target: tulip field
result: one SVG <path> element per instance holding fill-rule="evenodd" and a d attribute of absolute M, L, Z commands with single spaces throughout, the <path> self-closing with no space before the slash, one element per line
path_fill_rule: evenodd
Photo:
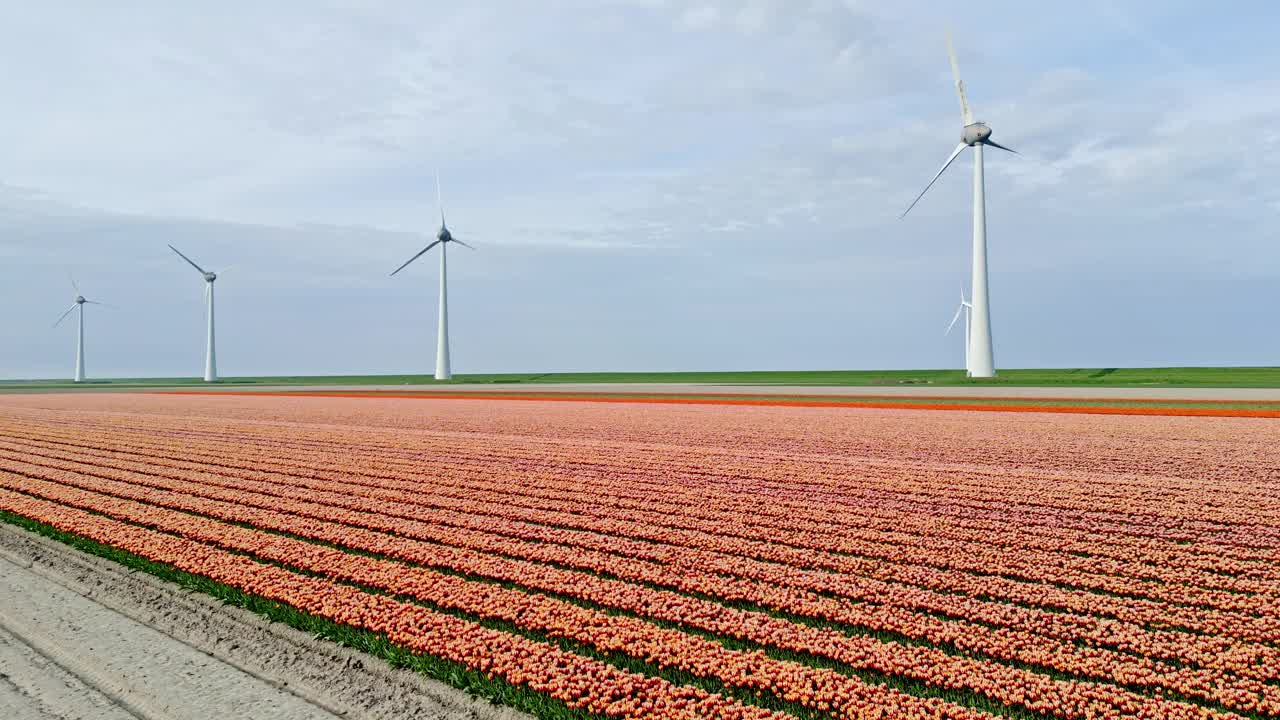
<path fill-rule="evenodd" d="M 406 658 L 434 677 L 544 717 L 893 718 L 1280 718 L 1280 420 L 1266 418 L 656 403 L 105 393 L 0 396 L 0 518 L 200 581 L 244 606 L 284 608 L 293 622 L 388 659 Z"/>

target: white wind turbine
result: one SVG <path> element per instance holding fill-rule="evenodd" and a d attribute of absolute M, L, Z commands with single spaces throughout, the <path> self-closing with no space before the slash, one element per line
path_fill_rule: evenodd
<path fill-rule="evenodd" d="M 436 380 L 451 380 L 451 373 L 448 334 L 447 291 L 447 247 L 449 243 L 457 243 L 474 251 L 473 247 L 453 237 L 448 229 L 446 224 L 439 179 L 437 175 L 437 193 L 441 219 L 441 225 L 437 233 L 437 238 L 391 273 L 392 277 L 438 244 L 441 246 L 440 253 L 439 304 L 437 350 L 437 362 L 434 376 Z"/>
<path fill-rule="evenodd" d="M 968 376 L 978 378 L 989 378 L 995 376 L 988 282 L 983 148 L 987 145 L 1017 154 L 1014 150 L 999 144 L 990 139 L 992 131 L 986 123 L 974 121 L 960 75 L 954 49 L 949 36 L 947 40 L 949 58 L 960 103 L 964 125 L 960 142 L 938 172 L 902 215 L 906 215 L 966 147 L 972 147 L 974 152 L 973 202 L 972 317 L 971 331 L 967 339 L 969 349 Z"/>
<path fill-rule="evenodd" d="M 86 299 L 82 294 L 76 282 L 72 277 L 71 283 L 76 293 L 72 306 L 54 323 L 55 329 L 69 315 L 73 312 L 77 312 L 78 318 L 76 361 L 74 381 L 78 383 L 85 381 L 84 331 L 84 308 L 85 304 L 104 305 L 104 303 Z"/>
<path fill-rule="evenodd" d="M 965 321 L 964 325 L 965 353 L 965 367 L 967 372 L 971 372 L 970 363 L 970 352 L 971 320 L 972 304 L 965 299 L 964 291 L 962 287 L 960 294 L 960 302 L 955 314 L 944 332 L 944 336 L 948 336 L 963 312 Z"/>
<path fill-rule="evenodd" d="M 204 382 L 217 382 L 215 343 L 214 286 L 218 274 L 210 271 L 206 271 L 172 245 L 168 245 L 169 248 L 187 262 L 201 274 L 205 282 L 204 299 L 207 324 L 207 343 Z"/>

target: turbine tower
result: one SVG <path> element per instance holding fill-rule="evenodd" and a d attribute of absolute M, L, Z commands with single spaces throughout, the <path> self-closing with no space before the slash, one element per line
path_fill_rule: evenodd
<path fill-rule="evenodd" d="M 972 147 L 974 152 L 973 199 L 972 318 L 971 333 L 968 338 L 969 356 L 966 367 L 970 378 L 990 378 L 995 376 L 995 369 L 990 314 L 987 257 L 983 147 L 990 146 L 1017 154 L 1014 150 L 991 140 L 992 129 L 984 122 L 975 122 L 968 103 L 951 39 L 947 37 L 947 44 L 950 63 L 961 108 L 963 127 L 961 140 L 938 172 L 902 215 L 904 218 L 966 147 Z"/>
<path fill-rule="evenodd" d="M 436 380 L 449 380 L 452 376 L 451 372 L 448 333 L 447 290 L 447 247 L 449 243 L 457 243 L 474 251 L 473 247 L 453 237 L 447 227 L 441 193 L 439 177 L 437 175 L 437 193 L 441 219 L 441 224 L 436 236 L 437 238 L 391 273 L 392 277 L 437 245 L 441 245 L 438 313 L 437 362 L 434 376 Z"/>
<path fill-rule="evenodd" d="M 955 314 L 944 332 L 944 336 L 948 335 L 960 317 L 963 312 L 965 320 L 964 329 L 965 351 L 964 355 L 966 372 L 971 373 L 970 359 L 971 327 L 971 320 L 972 304 L 965 299 L 964 291 L 962 286 L 960 294 L 960 302 Z"/>
<path fill-rule="evenodd" d="M 76 362 L 74 378 L 74 382 L 84 382 L 86 378 L 85 373 L 84 338 L 84 305 L 88 304 L 103 305 L 103 303 L 86 299 L 81 293 L 77 283 L 71 278 L 72 287 L 77 291 L 72 305 L 54 324 L 55 329 L 69 315 L 73 312 L 78 312 L 78 324 L 76 354 Z"/>
<path fill-rule="evenodd" d="M 172 245 L 168 245 L 169 248 L 187 262 L 201 274 L 205 283 L 204 297 L 207 326 L 207 343 L 204 376 L 204 382 L 217 382 L 215 343 L 214 284 L 217 278 L 217 273 L 206 271 Z"/>

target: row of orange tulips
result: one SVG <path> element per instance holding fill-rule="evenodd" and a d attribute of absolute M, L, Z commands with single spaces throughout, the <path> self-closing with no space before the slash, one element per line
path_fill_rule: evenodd
<path fill-rule="evenodd" d="M 967 487 L 965 483 L 966 470 L 949 466 L 946 473 L 947 484 L 943 486 L 934 482 L 925 495 L 915 494 L 911 502 L 934 502 L 959 503 L 965 511 L 965 519 L 978 512 L 997 513 L 993 520 L 998 524 L 1011 517 L 1008 502 L 982 507 L 971 504 L 980 499 L 981 490 L 990 490 L 994 480 L 1000 479 L 989 474 L 976 474 L 974 484 Z M 1259 555 L 1257 549 L 1224 544 L 1206 547 L 1202 553 L 1199 547 L 1169 543 L 1162 551 L 1180 553 L 1188 551 L 1203 558 L 1230 557 L 1233 548 L 1258 556 L 1254 559 L 1273 561 L 1278 558 L 1274 547 Z M 458 468 L 458 463 L 451 463 L 451 457 L 461 456 L 462 462 L 460 467 L 474 471 L 477 463 L 468 460 L 475 456 L 470 447 L 451 448 L 449 452 L 444 452 L 445 448 L 428 448 L 429 452 L 435 453 L 432 457 L 432 469 L 438 472 L 449 471 L 451 467 Z M 668 496 L 680 491 L 680 485 L 669 478 L 673 471 L 671 464 L 654 466 L 647 477 L 662 479 L 658 487 L 666 489 L 657 500 L 652 486 L 642 490 L 647 496 L 647 502 L 666 502 Z M 346 447 L 339 451 L 346 460 L 360 460 L 362 466 L 372 466 L 384 460 L 391 451 L 379 445 L 371 447 L 353 446 L 348 442 Z M 1109 538 L 1119 541 L 1134 532 L 1133 518 L 1125 518 L 1123 523 L 1112 522 L 1099 527 L 1095 536 L 1081 539 L 1090 543 L 1110 544 Z M 1214 489 L 1214 504 L 1220 505 L 1229 500 L 1239 500 L 1230 504 L 1235 512 L 1247 512 L 1256 493 L 1250 492 L 1238 492 L 1236 498 L 1231 498 L 1233 483 L 1216 483 Z M 541 464 L 545 467 L 555 467 L 557 462 L 573 472 L 573 480 L 587 484 L 581 465 L 581 453 L 563 452 Z M 1187 538 L 1180 528 L 1176 531 L 1154 524 L 1143 524 L 1136 527 L 1141 532 L 1133 538 L 1143 546 L 1149 548 L 1154 536 L 1166 532 L 1174 532 L 1177 539 L 1195 539 L 1208 543 L 1207 537 Z M 649 468 L 641 467 L 645 464 L 612 452 L 600 457 L 613 463 L 603 463 L 612 473 L 623 472 L 648 472 Z M 1042 519 L 1051 530 L 1066 528 L 1077 532 L 1087 529 L 1072 513 L 1057 511 Z M 902 468 L 889 468 L 890 477 L 871 477 L 877 484 L 870 492 L 882 492 L 883 479 L 897 485 L 916 477 L 933 475 L 923 468 L 918 472 L 902 472 Z M 273 438 L 257 437 L 241 432 L 244 428 L 236 428 L 236 432 L 225 432 L 219 433 L 225 441 L 255 443 L 259 441 L 265 446 L 273 448 L 283 442 Z M 505 478 L 507 472 L 515 472 L 512 479 L 526 479 L 522 469 L 529 464 L 525 459 L 521 460 L 522 471 L 514 471 L 502 465 L 503 458 L 500 454 L 495 456 L 483 456 L 484 463 L 493 465 L 497 475 Z M 1019 529 L 1025 528 L 1032 533 L 1037 532 L 1037 508 L 1028 506 L 1018 508 Z M 863 476 L 877 468 L 864 466 L 859 468 L 857 474 L 837 473 L 833 476 L 840 487 L 852 484 L 856 485 L 865 480 Z M 344 445 L 345 431 L 341 433 L 331 433 L 321 442 L 316 442 L 313 436 L 311 444 L 317 448 L 331 449 L 333 445 Z M 1055 483 L 1065 489 L 1082 488 L 1093 494 L 1097 488 L 1090 488 L 1091 484 L 1072 477 L 1071 482 L 1061 482 Z M 800 507 L 791 506 L 781 508 L 783 525 L 790 518 L 804 514 Z M 1165 500 L 1179 488 L 1158 487 L 1147 492 L 1156 494 L 1157 501 Z M 905 513 L 910 515 L 910 505 L 892 507 L 894 514 L 881 521 L 891 521 Z M 974 490 L 973 497 L 947 497 L 947 490 Z M 770 517 L 771 507 L 756 504 L 755 512 L 770 521 L 777 519 Z M 766 476 L 751 478 L 753 485 L 766 485 L 770 480 Z M 843 517 L 857 522 L 862 520 L 860 515 L 844 513 Z M 923 520 L 937 522 L 936 513 L 925 513 Z M 109 426 L 113 431 L 122 429 L 113 417 Z M 1263 539 L 1261 533 L 1250 533 L 1250 540 L 1255 541 Z M 410 467 L 413 472 L 419 472 L 424 468 L 418 463 Z M 1105 478 L 1109 485 L 1118 484 L 1118 478 Z M 886 501 L 885 497 L 875 497 L 876 505 Z M 696 496 L 691 507 L 696 509 L 700 504 Z M 539 477 L 530 477 L 537 489 Z M 608 497 L 599 497 L 600 503 L 608 502 Z M 1095 497 L 1093 512 L 1099 513 Z M 731 497 L 721 498 L 726 503 L 733 501 Z M 861 493 L 854 500 L 866 500 Z M 405 444 L 411 444 L 413 438 L 408 437 Z M 1004 493 L 1007 488 L 994 488 Z M 819 464 L 809 460 L 809 466 Z M 809 471 L 822 468 L 807 467 Z M 469 441 L 468 446 L 480 443 Z M 374 453 L 365 457 L 361 453 Z M 1179 525 L 1190 525 L 1195 523 L 1180 523 Z M 520 452 L 529 452 L 527 447 Z M 808 497 L 810 507 L 814 505 Z M 777 504 L 785 504 L 779 499 Z M 158 427 L 150 430 L 156 432 Z"/>
<path fill-rule="evenodd" d="M 1224 639 L 1188 633 L 1151 630 L 1137 625 L 1093 616 L 1094 606 L 1110 604 L 1124 608 L 1122 600 L 1089 594 L 1081 604 L 1085 615 L 1037 611 L 987 600 L 962 600 L 949 591 L 957 584 L 947 582 L 963 575 L 933 570 L 944 596 L 903 585 L 858 577 L 885 567 L 866 562 L 866 568 L 846 568 L 846 574 L 794 568 L 673 545 L 654 545 L 611 535 L 594 535 L 535 524 L 483 522 L 474 515 L 445 511 L 426 511 L 407 498 L 407 494 L 358 496 L 359 486 L 344 494 L 324 489 L 344 485 L 325 481 L 303 481 L 297 486 L 259 480 L 255 482 L 184 468 L 168 477 L 186 477 L 213 486 L 291 497 L 303 491 L 310 500 L 346 509 L 501 534 L 505 536 L 569 545 L 685 568 L 700 568 L 723 575 L 743 577 L 852 599 L 909 608 L 945 608 L 948 615 L 1076 643 L 1084 642 L 1136 654 L 1231 671 L 1247 676 L 1272 679 L 1280 669 L 1280 650 L 1264 646 L 1231 643 Z M 94 466 L 165 473 L 166 463 L 144 465 L 105 456 L 83 457 L 63 450 L 40 450 L 69 460 L 92 460 Z M 1262 618 L 1217 618 L 1244 627 L 1256 627 Z M 968 594 L 991 598 L 993 581 L 989 580 Z M 1005 586 L 1042 588 L 1046 586 L 1026 586 L 995 578 Z M 1280 637 L 1274 629 L 1264 640 Z M 1185 612 L 1194 619 L 1203 613 Z M 0 453 L 7 444 L 0 441 Z M 1061 589 L 1047 586 L 1061 595 Z"/>
<path fill-rule="evenodd" d="M 1061 550 L 1133 562 L 1150 561 L 1159 565 L 1198 566 L 1219 574 L 1267 573 L 1266 577 L 1276 577 L 1274 562 L 1280 555 L 1274 548 L 1261 552 L 1229 545 L 1192 546 L 1168 543 L 1152 558 L 1152 536 L 1126 534 L 1134 531 L 1133 523 L 1080 537 L 1081 526 L 1071 524 L 1072 533 L 1062 533 L 1062 525 L 1073 520 L 1065 513 L 1052 513 L 1040 526 L 1020 508 L 1018 532 L 1009 528 L 1007 505 L 1001 505 L 988 522 L 972 517 L 974 508 L 967 507 L 964 520 L 977 530 L 957 539 L 992 544 L 1020 542 L 1045 536 L 1051 544 L 1072 543 Z M 911 507 L 887 497 L 859 495 L 854 500 L 866 506 L 866 513 L 850 515 L 836 502 L 815 506 L 811 498 L 789 505 L 777 497 L 766 507 L 757 502 L 746 509 L 761 523 L 804 532 L 844 536 L 870 521 L 879 529 L 906 533 L 912 543 L 920 528 L 950 538 L 952 531 L 932 511 L 918 514 L 913 527 Z M 638 467 L 629 458 L 597 454 L 595 465 L 614 473 L 640 473 L 647 479 L 635 489 L 634 497 L 623 491 L 621 509 L 663 512 L 674 503 L 695 517 L 706 507 L 700 494 L 694 496 L 686 506 L 678 502 L 681 485 L 672 479 L 672 466 Z M 479 455 L 469 447 L 433 457 L 430 472 L 453 483 L 460 479 L 452 473 L 476 475 L 479 467 L 490 471 L 481 478 L 490 481 L 500 476 L 499 490 L 510 487 L 510 480 L 523 480 L 535 497 L 543 490 L 543 480 L 553 482 L 557 477 L 529 474 L 530 462 L 523 458 L 518 468 L 503 466 L 503 456 Z M 395 478 L 424 472 L 421 462 L 389 462 L 384 449 L 352 446 L 335 453 L 330 445 L 342 443 L 336 432 L 312 452 L 324 463 L 338 455 L 348 463 L 357 462 L 365 474 L 387 466 Z M 604 489 L 593 487 L 585 472 L 583 452 L 565 452 L 540 459 L 537 465 L 560 469 L 562 479 L 570 474 L 577 490 L 590 489 L 604 505 L 621 484 L 615 476 Z M 281 451 L 293 458 L 309 451 L 287 446 L 276 438 L 258 438 L 223 432 L 224 442 L 239 442 L 262 447 L 268 455 Z M 946 487 L 934 487 L 920 502 L 964 502 L 965 498 L 946 498 L 943 490 L 963 487 L 966 472 L 949 468 L 945 475 Z M 712 510 L 741 511 L 733 494 L 724 494 Z M 939 476 L 936 472 L 905 473 L 894 468 L 889 476 L 875 480 Z M 857 476 L 837 475 L 841 485 L 863 479 L 869 468 L 860 468 Z M 1246 560 L 1264 561 L 1239 566 L 1231 555 L 1232 549 L 1245 551 Z M 991 476 L 976 475 L 974 487 L 990 490 Z M 1221 504 L 1232 488 L 1229 484 L 1217 490 L 1216 503 Z M 802 524 L 812 514 L 822 515 L 822 525 Z M 1076 480 L 1058 485 L 1076 489 L 1089 484 Z M 1120 544 L 1119 557 L 1107 553 L 1112 544 Z M 114 434 L 127 430 L 114 422 L 109 426 Z M 724 474 L 741 472 L 741 467 L 724 467 Z M 768 477 L 751 478 L 755 485 L 766 484 Z M 1242 494 L 1242 510 L 1254 495 Z M 1140 526 L 1136 529 L 1157 531 L 1161 528 Z M 1172 489 L 1164 487 L 1157 490 L 1166 496 Z M 877 516 L 881 504 L 889 511 Z M 148 435 L 159 428 L 143 428 Z"/>
<path fill-rule="evenodd" d="M 750 690 L 762 690 L 812 709 L 851 715 L 869 703 L 933 717 L 958 716 L 971 712 L 959 706 L 919 698 L 798 663 L 772 660 L 759 651 L 732 651 L 713 641 L 663 628 L 639 618 L 614 615 L 550 598 L 400 563 L 355 555 L 277 535 L 271 535 L 186 513 L 217 510 L 213 503 L 186 503 L 180 513 L 149 504 L 28 479 L 21 484 L 34 495 L 311 571 L 417 598 L 481 617 L 506 620 L 553 636 L 570 638 L 601 650 L 623 652 L 666 668 L 676 668 Z M 825 647 L 855 668 L 872 669 L 947 689 L 977 692 L 997 701 L 1068 718 L 1105 717 L 1114 713 L 1147 718 L 1231 717 L 1230 713 L 1208 713 L 1201 707 L 1126 692 L 1107 685 L 1054 680 L 1038 674 L 942 653 L 847 637 L 825 630 L 793 626 L 797 638 L 775 642 L 787 636 L 787 623 L 765 616 L 755 619 L 771 626 L 773 645 L 813 652 Z M 237 512 L 235 505 L 223 504 L 227 519 L 268 529 L 295 533 L 310 528 L 310 536 L 375 554 L 393 544 L 397 550 L 381 554 L 438 563 L 429 545 L 398 542 L 376 533 L 355 533 L 334 524 L 291 521 L 287 514 L 268 511 Z M 655 598 L 635 598 L 631 604 L 655 610 Z M 476 569 L 465 565 L 449 567 L 455 572 Z M 12 484 L 0 474 L 0 488 Z"/>
<path fill-rule="evenodd" d="M 998 579 L 1010 575 L 1056 586 L 1082 584 L 1087 589 L 1171 601 L 1181 605 L 1196 603 L 1209 608 L 1263 612 L 1280 602 L 1269 597 L 1279 592 L 1280 583 L 1267 581 L 1266 576 L 1277 573 L 1275 562 L 1255 561 L 1246 566 L 1240 561 L 1235 567 L 1187 568 L 1189 558 L 1151 560 L 1137 567 L 1107 558 L 1081 557 L 1082 551 L 1068 548 L 1054 553 L 1039 553 L 1023 549 L 1013 552 L 997 538 L 985 543 L 973 538 L 962 541 L 905 534 L 892 543 L 876 537 L 851 545 L 849 539 L 831 549 L 833 534 L 852 536 L 849 528 L 815 528 L 805 533 L 775 533 L 770 544 L 756 538 L 713 534 L 691 528 L 732 527 L 733 517 L 687 518 L 681 527 L 669 528 L 659 524 L 672 514 L 623 509 L 611 514 L 608 509 L 591 510 L 602 517 L 584 519 L 568 510 L 581 506 L 566 498 L 553 510 L 520 507 L 522 502 L 538 502 L 533 496 L 466 489 L 464 497 L 474 495 L 474 499 L 461 500 L 447 488 L 415 492 L 408 502 L 449 503 L 448 498 L 471 504 L 465 510 L 485 514 L 486 510 L 523 520 L 705 548 L 784 563 L 799 556 L 803 567 L 825 567 L 844 572 L 864 573 L 867 566 L 882 566 L 880 560 L 893 560 L 893 569 L 923 564 L 924 569 L 963 570 L 972 575 Z M 393 493 L 397 490 L 352 483 L 360 494 Z M 261 464 L 251 449 L 238 449 L 255 467 Z M 253 477 L 255 471 L 236 470 L 236 476 Z M 816 544 L 810 538 L 815 538 L 826 547 L 803 547 Z M 226 457 L 226 448 L 211 457 Z M 181 454 L 187 458 L 192 451 L 184 447 Z M 397 500 L 395 494 L 378 496 Z M 875 505 L 867 505 L 868 512 L 875 512 Z M 1194 588 L 1197 583 L 1214 589 Z M 857 563 L 860 556 L 871 560 Z M 794 543 L 778 545 L 779 540 Z"/>
<path fill-rule="evenodd" d="M 357 535 L 353 526 L 370 525 L 377 522 L 341 524 L 346 511 L 303 513 L 314 520 L 288 513 L 309 504 L 277 498 L 269 507 L 247 501 L 252 492 L 213 491 L 223 499 L 202 500 L 198 496 L 99 478 L 86 479 L 68 472 L 51 471 L 51 478 L 65 485 L 107 492 L 160 507 L 168 507 L 275 530 L 279 530 L 395 557 L 415 552 L 405 559 L 462 572 L 539 587 L 534 579 L 540 571 L 546 577 L 541 588 L 568 595 L 590 582 L 592 577 L 522 561 L 495 562 L 507 570 L 495 569 L 491 545 L 482 553 L 449 553 L 434 543 L 411 543 L 407 538 L 422 538 L 424 525 L 386 521 L 381 529 L 395 534 L 374 533 Z M 1135 657 L 1103 652 L 1083 653 L 1060 643 L 1057 652 L 1032 644 L 1010 632 L 985 632 L 981 626 L 953 626 L 933 638 L 1007 659 L 1015 644 L 1025 656 L 1058 663 L 1065 671 L 1087 676 L 1091 672 L 1114 681 L 1175 691 L 1241 710 L 1280 709 L 1278 689 L 1259 681 L 1210 671 L 1175 667 Z M 1024 671 L 1017 673 L 1017 681 L 990 685 L 990 678 L 1004 668 L 993 662 L 977 663 L 963 673 L 944 661 L 946 653 L 915 647 L 872 642 L 877 650 L 884 648 L 896 659 L 883 662 L 876 668 L 902 674 L 913 668 L 947 668 L 943 676 L 954 686 L 961 681 L 972 689 L 998 694 L 1015 690 L 1014 698 L 1022 696 L 1037 678 L 1047 690 L 1039 694 L 1048 708 L 1060 702 L 1061 686 L 1046 676 Z M 659 613 L 647 587 L 611 582 L 606 592 L 598 592 L 588 599 L 626 609 L 636 608 L 654 618 L 679 622 L 724 608 L 712 602 L 692 613 L 683 602 L 673 612 Z M 835 648 L 842 648 L 843 634 L 827 630 L 825 642 L 818 642 L 818 633 L 782 645 L 772 633 L 748 638 L 769 645 L 818 654 L 834 641 Z M 0 485 L 56 493 L 64 486 L 27 477 L 0 481 Z M 778 620 L 771 629 L 804 627 Z M 827 652 L 834 659 L 850 662 L 847 653 Z M 1130 704 L 1136 696 L 1122 691 L 1116 697 Z M 1089 683 L 1079 683 L 1088 697 Z M 917 619 L 928 626 L 931 617 Z M 709 628 L 724 633 L 724 625 Z M 39 468 L 27 467 L 27 472 L 38 472 Z M 159 483 L 182 486 L 178 481 Z M 444 536 L 429 538 L 439 543 Z"/>
<path fill-rule="evenodd" d="M 1280 716 L 1280 450 L 1263 420 L 983 415 L 982 425 L 948 412 L 914 413 L 809 408 L 597 407 L 568 404 L 223 397 L 48 396 L 0 399 L 0 483 L 22 494 L 102 512 L 228 549 L 262 553 L 260 557 L 408 596 L 475 617 L 513 622 L 530 631 L 723 683 L 736 692 L 778 696 L 824 714 L 909 716 L 974 710 L 854 680 L 826 666 L 938 688 L 964 703 L 983 701 L 1061 717 Z M 715 636 L 795 653 L 794 660 L 727 648 Z M 334 544 L 338 550 L 245 528 L 231 522 Z"/>
<path fill-rule="evenodd" d="M 1164 513 L 1179 506 L 1194 505 L 1193 522 L 1157 530 L 1172 537 L 1208 540 L 1198 529 L 1221 533 L 1261 517 L 1277 518 L 1276 505 L 1240 503 L 1198 505 L 1199 500 L 1231 497 L 1234 486 L 1280 481 L 1274 458 L 1256 445 L 1268 424 L 1249 421 L 1184 421 L 1125 418 L 1122 435 L 1107 432 L 1119 418 L 1052 418 L 1035 422 L 1025 417 L 984 416 L 981 428 L 969 418 L 947 414 L 847 413 L 836 410 L 797 412 L 770 411 L 749 415 L 749 423 L 737 422 L 744 414 L 710 407 L 677 414 L 678 408 L 580 408 L 566 409 L 493 403 L 454 404 L 429 418 L 395 403 L 235 398 L 121 398 L 101 399 L 102 406 L 119 414 L 132 410 L 181 422 L 200 412 L 217 413 L 220 420 L 271 421 L 270 434 L 284 436 L 300 428 L 310 432 L 322 423 L 342 427 L 345 437 L 360 433 L 360 444 L 394 451 L 418 429 L 441 441 L 448 432 L 464 432 L 472 440 L 507 440 L 521 445 L 546 437 L 587 445 L 599 440 L 618 446 L 634 442 L 662 443 L 662 453 L 648 453 L 648 459 L 687 456 L 696 467 L 700 451 L 746 456 L 734 450 L 741 445 L 755 451 L 768 442 L 769 454 L 753 452 L 746 459 L 764 460 L 763 467 L 772 467 L 779 447 L 810 462 L 855 461 L 866 469 L 869 460 L 898 464 L 910 457 L 919 468 L 932 461 L 954 461 L 952 469 L 984 470 L 1016 467 L 1021 477 L 1042 470 L 1055 475 L 1070 467 L 1073 481 L 1051 489 L 1081 505 L 1083 512 L 1106 512 L 1091 495 L 1078 493 L 1084 480 L 1145 484 L 1152 506 L 1144 509 Z M 1001 500 L 1017 503 L 1019 491 L 1046 497 L 1045 484 L 1033 482 L 1002 488 Z M 1267 531 L 1273 547 L 1280 543 L 1280 532 Z M 1216 483 L 1204 483 L 1206 469 L 1211 469 Z M 311 422 L 298 423 L 301 406 Z M 614 421 L 625 413 L 627 427 Z M 1229 455 L 1222 455 L 1224 442 L 1231 445 Z"/>

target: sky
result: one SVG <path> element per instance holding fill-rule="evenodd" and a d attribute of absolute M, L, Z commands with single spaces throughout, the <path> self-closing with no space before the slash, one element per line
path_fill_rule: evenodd
<path fill-rule="evenodd" d="M 439 221 L 434 178 L 439 172 L 451 232 L 478 249 L 449 249 L 450 325 L 454 372 L 962 368 L 962 332 L 942 335 L 970 275 L 972 159 L 965 153 L 906 218 L 898 217 L 958 143 L 961 121 L 944 45 L 951 30 L 972 108 L 1017 155 L 988 150 L 986 172 L 993 331 L 997 368 L 1280 364 L 1280 181 L 1280 49 L 1273 37 L 1280 6 L 1236 1 L 1209 12 L 1195 2 L 981 2 L 981 14 L 961 15 L 964 4 L 930 2 L 565 0 L 460 3 L 291 0 L 196 5 L 145 0 L 99 3 L 53 0 L 0 6 L 0 378 L 69 377 L 74 365 L 75 323 L 51 326 L 74 298 L 69 275 L 97 305 L 86 314 L 86 362 L 89 376 L 195 376 L 204 368 L 203 280 L 166 246 L 167 242 L 216 272 L 220 375 L 432 372 L 434 366 L 438 261 L 434 252 L 392 278 L 388 273 L 430 241 Z"/>

